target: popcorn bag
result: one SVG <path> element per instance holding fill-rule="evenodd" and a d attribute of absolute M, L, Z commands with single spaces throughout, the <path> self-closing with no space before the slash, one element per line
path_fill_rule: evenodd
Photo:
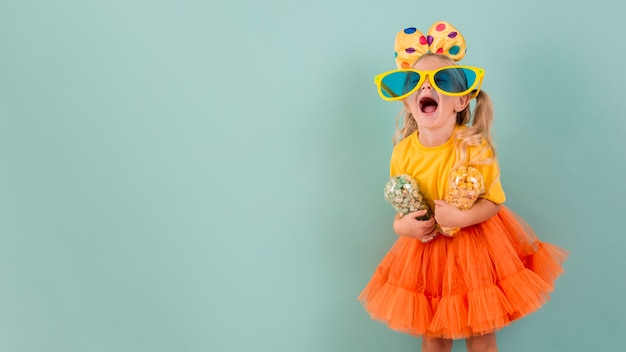
<path fill-rule="evenodd" d="M 483 176 L 476 168 L 472 167 L 461 166 L 461 167 L 451 171 L 448 187 L 445 197 L 445 201 L 463 211 L 471 208 L 477 200 L 479 196 L 483 194 L 485 189 Z M 454 227 L 440 227 L 440 231 L 445 235 L 452 236 L 459 232 L 461 229 Z"/>
<path fill-rule="evenodd" d="M 425 198 L 420 191 L 418 187 L 417 181 L 407 174 L 392 177 L 385 185 L 384 190 L 384 194 L 386 199 L 396 210 L 402 217 L 411 212 L 426 209 L 428 213 L 416 219 L 420 220 L 425 220 L 429 219 L 431 215 L 431 211 Z"/>

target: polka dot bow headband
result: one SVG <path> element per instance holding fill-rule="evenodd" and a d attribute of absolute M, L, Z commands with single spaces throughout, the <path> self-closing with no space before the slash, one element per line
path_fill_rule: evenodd
<path fill-rule="evenodd" d="M 405 69 L 409 68 L 424 54 L 430 52 L 445 55 L 456 61 L 460 60 L 465 56 L 466 50 L 466 44 L 464 38 L 456 28 L 443 20 L 432 25 L 425 35 L 412 26 L 397 33 L 394 47 L 396 60 L 396 63 L 399 69 Z"/>

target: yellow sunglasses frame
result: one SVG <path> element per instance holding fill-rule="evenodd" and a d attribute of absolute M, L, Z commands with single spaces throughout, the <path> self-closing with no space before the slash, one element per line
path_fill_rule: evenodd
<path fill-rule="evenodd" d="M 485 74 L 484 69 L 472 66 L 446 66 L 433 70 L 398 69 L 382 73 L 375 76 L 374 81 L 377 87 L 377 90 L 381 98 L 386 101 L 394 101 L 401 100 L 411 95 L 421 87 L 427 76 L 431 86 L 432 87 L 442 94 L 449 96 L 463 96 L 472 92 L 470 99 L 474 98 L 478 95 Z M 440 71 L 451 68 L 460 69 L 466 69 L 470 70 L 476 74 L 476 79 L 472 85 L 465 91 L 457 93 L 452 93 L 444 91 L 435 84 L 433 76 Z M 383 94 L 383 90 L 388 92 L 392 91 L 381 82 L 385 76 L 398 72 L 415 72 L 420 75 L 420 79 L 414 88 L 402 95 L 395 97 L 388 97 Z"/>

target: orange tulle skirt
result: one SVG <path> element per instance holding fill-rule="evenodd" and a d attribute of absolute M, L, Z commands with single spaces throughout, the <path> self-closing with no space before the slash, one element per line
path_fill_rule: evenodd
<path fill-rule="evenodd" d="M 413 335 L 456 339 L 491 333 L 536 310 L 548 301 L 556 278 L 563 273 L 562 264 L 568 256 L 567 251 L 551 244 L 539 241 L 532 230 L 521 218 L 503 206 L 497 215 L 485 222 L 465 228 L 453 237 L 437 236 L 432 242 L 423 243 L 414 238 L 400 237 L 381 261 L 373 276 L 358 298 L 372 318 L 386 324 L 392 329 Z"/>

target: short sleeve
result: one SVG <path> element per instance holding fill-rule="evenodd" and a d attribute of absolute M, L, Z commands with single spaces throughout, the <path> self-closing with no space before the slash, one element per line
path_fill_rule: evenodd
<path fill-rule="evenodd" d="M 401 174 L 405 172 L 400 168 L 400 161 L 397 148 L 394 148 L 390 159 L 390 177 L 393 177 Z"/>
<path fill-rule="evenodd" d="M 480 197 L 491 201 L 496 204 L 501 204 L 505 202 L 506 198 L 500 179 L 500 170 L 498 162 L 494 155 L 493 150 L 489 149 L 485 153 L 483 161 L 472 165 L 478 169 L 481 173 L 483 175 L 485 187 L 485 192 Z M 484 143 L 483 148 L 487 146 Z"/>

